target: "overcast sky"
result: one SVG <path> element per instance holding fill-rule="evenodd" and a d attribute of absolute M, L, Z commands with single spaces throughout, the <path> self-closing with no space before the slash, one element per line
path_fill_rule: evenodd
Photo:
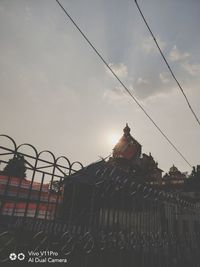
<path fill-rule="evenodd" d="M 40 151 L 46 149 L 51 150 L 56 156 L 65 155 L 72 161 L 81 161 L 84 165 L 97 160 L 99 156 L 107 156 L 112 150 L 112 145 L 109 141 L 110 135 L 121 134 L 126 122 L 128 122 L 133 136 L 142 144 L 144 153 L 151 152 L 161 168 L 166 171 L 174 164 L 182 171 L 190 171 L 189 167 L 169 145 L 133 101 L 128 97 L 119 84 L 106 69 L 103 64 L 80 35 L 54 0 L 0 0 L 0 99 L 1 133 L 7 134 L 14 138 L 18 144 L 28 142 L 34 145 Z M 199 144 L 200 128 L 190 112 L 180 91 L 170 75 L 132 0 L 62 0 L 61 2 L 103 56 L 146 109 L 151 116 L 180 150 L 192 165 L 200 164 L 199 153 Z M 200 0 L 137 0 L 141 7 L 161 47 L 177 77 L 182 85 L 196 113 L 200 118 L 200 90 L 199 86 L 200 74 L 200 37 L 199 33 L 200 19 Z M 5 139 L 1 138 L 2 145 Z"/>

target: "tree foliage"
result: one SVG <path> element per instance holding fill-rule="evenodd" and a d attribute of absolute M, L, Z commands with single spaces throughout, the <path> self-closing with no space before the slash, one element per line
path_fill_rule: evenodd
<path fill-rule="evenodd" d="M 23 179 L 26 177 L 26 169 L 27 169 L 25 164 L 25 160 L 23 156 L 21 155 L 16 155 L 11 159 L 10 159 L 2 172 L 2 174 L 14 177 L 17 177 Z"/>

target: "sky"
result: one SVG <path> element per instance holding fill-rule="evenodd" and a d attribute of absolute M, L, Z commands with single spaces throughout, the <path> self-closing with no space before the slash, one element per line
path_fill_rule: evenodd
<path fill-rule="evenodd" d="M 192 171 L 189 166 L 165 140 L 140 109 L 132 100 L 95 54 L 72 24 L 58 5 L 55 0 L 0 0 L 0 97 L 1 133 L 11 136 L 18 144 L 29 143 L 33 145 L 40 151 L 48 149 L 58 156 L 65 155 L 72 161 L 79 161 L 86 165 L 108 155 L 112 152 L 114 137 L 122 135 L 124 126 L 127 122 L 131 129 L 131 133 L 142 145 L 143 153 L 151 153 L 161 168 L 166 172 L 174 164 L 182 171 Z M 133 0 L 59 0 L 112 68 L 143 106 L 149 114 L 193 166 L 200 164 L 199 153 L 199 142 L 200 128 L 191 113 L 179 89 L 167 69 L 135 5 Z M 198 117 L 200 117 L 200 91 L 199 87 L 200 75 L 200 55 L 199 51 L 200 43 L 199 26 L 200 0 L 137 0 L 164 53 L 190 101 Z M 6 144 L 5 138 L 0 138 L 1 146 Z"/>

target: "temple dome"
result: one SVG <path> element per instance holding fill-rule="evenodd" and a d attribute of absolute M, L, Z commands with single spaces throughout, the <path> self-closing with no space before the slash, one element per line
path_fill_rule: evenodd
<path fill-rule="evenodd" d="M 179 172 L 179 171 L 177 167 L 173 165 L 170 169 L 169 172 L 170 173 L 174 173 Z"/>
<path fill-rule="evenodd" d="M 113 158 L 122 158 L 128 160 L 139 158 L 141 154 L 141 145 L 131 136 L 130 131 L 131 130 L 127 123 L 125 127 L 123 130 L 124 134 L 123 135 L 119 141 L 115 146 L 113 150 Z"/>

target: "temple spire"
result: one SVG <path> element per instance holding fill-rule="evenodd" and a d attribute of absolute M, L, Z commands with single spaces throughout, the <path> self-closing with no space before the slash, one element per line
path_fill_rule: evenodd
<path fill-rule="evenodd" d="M 128 127 L 128 123 L 126 123 L 126 125 L 124 129 L 123 128 L 124 134 L 125 136 L 130 135 L 130 130 L 131 130 L 129 126 Z"/>

